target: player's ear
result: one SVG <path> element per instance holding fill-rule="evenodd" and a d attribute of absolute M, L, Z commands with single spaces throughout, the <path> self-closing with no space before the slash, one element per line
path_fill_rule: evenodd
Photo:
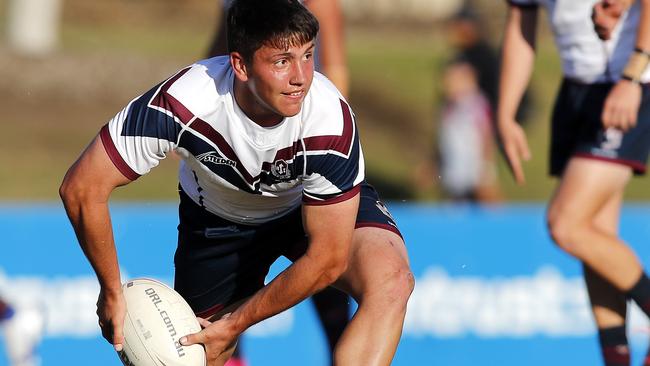
<path fill-rule="evenodd" d="M 236 76 L 240 81 L 245 82 L 248 80 L 248 71 L 247 66 L 245 60 L 242 55 L 238 52 L 230 52 L 230 62 Z"/>

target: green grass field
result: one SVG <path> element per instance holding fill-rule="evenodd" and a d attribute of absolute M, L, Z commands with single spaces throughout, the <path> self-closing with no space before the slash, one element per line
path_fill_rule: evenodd
<path fill-rule="evenodd" d="M 65 171 L 102 125 L 133 98 L 181 67 L 202 57 L 212 34 L 217 15 L 216 8 L 197 1 L 188 1 L 186 8 L 163 1 L 119 2 L 98 1 L 95 5 L 78 0 L 65 2 L 60 51 L 45 59 L 26 59 L 4 51 L 0 52 L 0 74 L 11 83 L 0 86 L 0 105 L 3 110 L 4 141 L 0 146 L 0 199 L 13 201 L 57 199 L 57 189 Z M 440 198 L 434 176 L 427 185 L 417 180 L 417 167 L 426 164 L 434 148 L 435 126 L 440 89 L 439 83 L 441 66 L 450 55 L 441 27 L 407 27 L 349 24 L 347 31 L 348 39 L 347 48 L 352 81 L 351 102 L 358 118 L 369 175 L 389 198 L 399 200 L 436 200 Z M 541 37 L 535 73 L 531 83 L 534 105 L 527 127 L 534 158 L 525 165 L 528 183 L 524 188 L 514 185 L 502 158 L 499 165 L 499 177 L 507 200 L 528 201 L 544 200 L 550 195 L 554 182 L 546 176 L 547 164 L 548 122 L 554 95 L 560 79 L 560 66 L 548 32 L 543 31 Z M 116 193 L 116 198 L 150 200 L 175 198 L 176 161 L 165 162 L 150 174 Z M 628 199 L 649 200 L 650 196 L 643 178 L 631 183 Z M 0 0 L 0 9 L 6 9 L 6 0 Z M 1 12 L 0 21 L 4 22 L 6 12 Z"/>

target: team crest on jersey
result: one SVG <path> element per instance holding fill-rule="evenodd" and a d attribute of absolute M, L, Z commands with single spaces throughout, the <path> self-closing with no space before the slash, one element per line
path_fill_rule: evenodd
<path fill-rule="evenodd" d="M 291 177 L 291 173 L 289 168 L 289 164 L 284 160 L 279 160 L 275 161 L 271 168 L 271 172 L 274 177 L 281 180 L 290 178 Z"/>
<path fill-rule="evenodd" d="M 232 167 L 236 167 L 236 162 L 232 160 L 222 157 L 218 155 L 214 152 L 207 152 L 209 153 L 204 153 L 196 156 L 197 160 L 203 163 L 210 163 L 218 165 L 227 165 Z"/>

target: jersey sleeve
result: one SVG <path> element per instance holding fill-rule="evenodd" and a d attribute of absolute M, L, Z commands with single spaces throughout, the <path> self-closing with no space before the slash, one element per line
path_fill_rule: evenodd
<path fill-rule="evenodd" d="M 306 169 L 303 181 L 303 203 L 310 205 L 325 205 L 344 201 L 351 198 L 359 192 L 361 183 L 364 179 L 364 161 L 357 129 L 352 111 L 345 101 L 341 99 L 339 111 L 342 122 L 342 128 L 339 134 L 312 136 L 304 139 L 304 144 L 306 160 Z"/>
<path fill-rule="evenodd" d="M 111 160 L 118 170 L 127 178 L 133 180 L 147 173 L 159 164 L 160 160 L 164 159 L 168 153 L 176 148 L 179 133 L 182 129 L 175 106 L 178 105 L 173 97 L 166 92 L 165 86 L 173 81 L 170 79 L 137 98 L 133 100 L 101 129 L 100 138 Z"/>

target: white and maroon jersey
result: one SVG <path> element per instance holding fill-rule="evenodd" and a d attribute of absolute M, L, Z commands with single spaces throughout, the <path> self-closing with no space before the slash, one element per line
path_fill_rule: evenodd
<path fill-rule="evenodd" d="M 640 4 L 637 0 L 619 21 L 609 41 L 600 40 L 594 30 L 594 26 L 591 18 L 592 8 L 599 0 L 509 0 L 510 4 L 518 6 L 544 6 L 547 12 L 549 22 L 553 31 L 556 45 L 559 51 L 564 75 L 569 78 L 584 83 L 589 83 L 617 81 L 622 73 L 635 46 L 636 37 L 640 14 Z M 642 78 L 643 83 L 650 81 L 650 70 L 646 70 Z"/>
<path fill-rule="evenodd" d="M 331 82 L 317 72 L 299 113 L 270 128 L 261 127 L 246 116 L 235 101 L 233 91 L 234 74 L 226 55 L 201 61 L 182 70 L 172 77 L 134 100 L 101 129 L 100 137 L 113 163 L 128 178 L 133 180 L 147 173 L 173 150 L 182 158 L 179 173 L 179 180 L 183 191 L 197 203 L 212 213 L 232 221 L 251 224 L 259 224 L 282 216 L 301 204 L 329 204 L 343 201 L 355 196 L 364 177 L 364 162 L 352 110 Z"/>

